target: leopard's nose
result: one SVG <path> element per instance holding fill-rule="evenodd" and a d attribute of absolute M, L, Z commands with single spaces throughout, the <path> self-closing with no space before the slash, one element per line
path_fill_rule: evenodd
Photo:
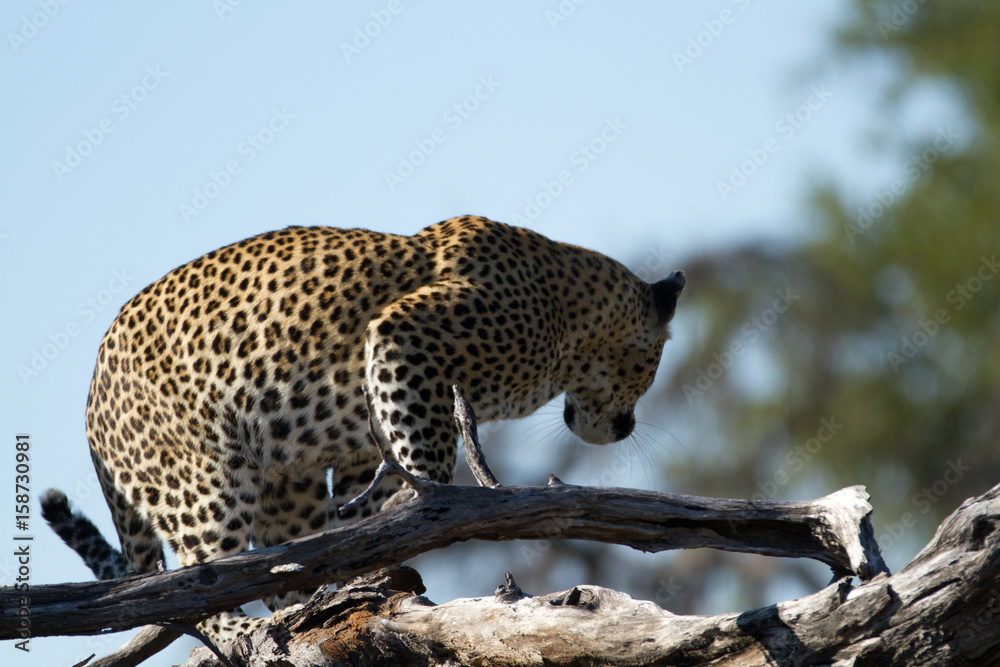
<path fill-rule="evenodd" d="M 624 439 L 630 435 L 634 429 L 635 425 L 635 418 L 633 412 L 627 412 L 617 415 L 612 421 L 612 431 L 618 440 Z"/>

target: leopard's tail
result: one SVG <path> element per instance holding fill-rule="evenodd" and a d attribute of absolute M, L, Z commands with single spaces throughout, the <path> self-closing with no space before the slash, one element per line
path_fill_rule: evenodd
<path fill-rule="evenodd" d="M 126 572 L 126 563 L 121 553 L 110 544 L 91 521 L 80 513 L 72 510 L 67 497 L 61 490 L 49 489 L 41 496 L 42 517 L 67 545 L 79 554 L 86 564 L 99 579 L 109 579 L 124 576 Z"/>

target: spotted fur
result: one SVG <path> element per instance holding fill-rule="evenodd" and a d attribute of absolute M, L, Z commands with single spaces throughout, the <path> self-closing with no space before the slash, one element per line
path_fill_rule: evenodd
<path fill-rule="evenodd" d="M 359 494 L 372 479 L 379 460 L 369 435 L 363 385 L 371 388 L 375 423 L 399 463 L 419 477 L 449 483 L 454 469 L 457 433 L 451 417 L 453 383 L 462 387 L 481 422 L 525 416 L 565 391 L 565 422 L 582 440 L 599 445 L 626 438 L 634 427 L 633 405 L 652 383 L 684 279 L 680 271 L 654 285 L 645 284 L 619 263 L 593 251 L 551 241 L 529 230 L 468 216 L 437 223 L 410 237 L 353 229 L 293 227 L 246 239 L 185 264 L 149 286 L 124 306 L 102 341 L 87 405 L 87 432 L 93 458 L 123 549 L 117 556 L 87 519 L 72 515 L 64 495 L 49 496 L 46 516 L 64 540 L 82 554 L 99 576 L 119 573 L 122 561 L 133 572 L 155 572 L 166 540 L 184 566 L 314 533 L 339 521 L 333 509 Z M 253 628 L 257 621 L 233 612 L 207 621 L 203 629 L 220 642 Z M 346 520 L 371 515 L 401 491 L 403 483 L 392 477 Z M 327 488 L 327 471 L 332 468 L 333 487 Z M 273 609 L 291 599 L 270 600 Z"/>

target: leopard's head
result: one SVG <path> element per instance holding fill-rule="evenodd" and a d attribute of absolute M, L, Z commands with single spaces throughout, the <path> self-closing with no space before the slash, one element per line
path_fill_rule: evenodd
<path fill-rule="evenodd" d="M 652 385 L 665 342 L 670 336 L 668 325 L 674 315 L 678 299 L 687 281 L 682 271 L 674 271 L 664 279 L 651 285 L 643 282 L 630 273 L 617 284 L 613 293 L 592 327 L 582 335 L 582 342 L 574 358 L 572 376 L 566 388 L 564 414 L 564 421 L 571 431 L 585 442 L 598 445 L 616 442 L 628 437 L 635 428 L 635 403 Z"/>

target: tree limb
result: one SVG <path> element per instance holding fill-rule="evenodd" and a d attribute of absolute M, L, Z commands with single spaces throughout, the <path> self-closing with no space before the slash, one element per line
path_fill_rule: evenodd
<path fill-rule="evenodd" d="M 529 666 L 626 665 L 828 666 L 936 667 L 1000 665 L 1000 484 L 985 495 L 967 502 L 948 518 L 925 549 L 896 576 L 884 574 L 855 588 L 847 577 L 812 595 L 751 611 L 710 616 L 677 616 L 650 602 L 635 600 L 620 592 L 589 585 L 539 597 L 503 594 L 490 598 L 460 599 L 436 606 L 399 583 L 398 573 L 351 584 L 343 591 L 329 594 L 283 621 L 293 637 L 278 646 L 274 627 L 261 630 L 247 642 L 258 649 L 249 653 L 249 665 L 317 666 L 390 664 L 408 666 L 484 664 Z M 199 649 L 184 667 L 215 667 L 212 657 Z M 517 586 L 509 579 L 505 591 Z"/>
<path fill-rule="evenodd" d="M 452 385 L 454 397 L 454 419 L 463 440 L 466 460 L 480 486 L 491 488 L 499 488 L 501 484 L 491 471 L 482 452 L 478 437 L 477 424 L 473 408 L 458 385 Z"/>
<path fill-rule="evenodd" d="M 828 564 L 838 573 L 853 573 L 867 580 L 886 569 L 873 539 L 868 516 L 872 512 L 863 487 L 850 487 L 812 502 L 757 502 L 707 498 L 610 488 L 577 487 L 551 483 L 548 487 L 506 487 L 498 489 L 438 485 L 427 488 L 410 503 L 386 510 L 364 521 L 274 547 L 260 549 L 172 571 L 96 582 L 36 586 L 31 595 L 31 627 L 33 636 L 98 633 L 106 629 L 118 631 L 154 622 L 191 621 L 282 591 L 308 588 L 351 578 L 457 542 L 473 539 L 500 541 L 516 539 L 581 539 L 622 544 L 653 552 L 682 548 L 708 547 L 778 556 L 812 558 Z M 0 591 L 4 622 L 0 624 L 0 640 L 16 637 L 11 588 Z"/>

